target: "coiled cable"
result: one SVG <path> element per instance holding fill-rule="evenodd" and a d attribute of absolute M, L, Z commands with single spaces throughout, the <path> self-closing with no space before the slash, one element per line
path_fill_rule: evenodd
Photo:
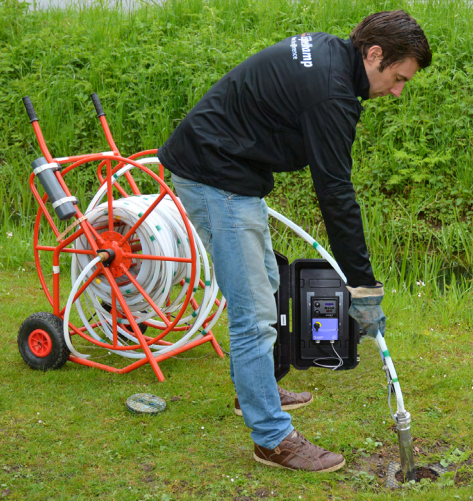
<path fill-rule="evenodd" d="M 190 284 L 192 263 L 164 260 L 132 259 L 129 272 L 164 315 L 173 317 L 182 309 L 189 286 L 193 289 L 191 299 L 196 308 L 182 316 L 176 324 L 173 330 L 183 330 L 184 334 L 179 340 L 171 344 L 150 344 L 150 349 L 158 355 L 164 354 L 208 333 L 216 323 L 226 305 L 225 297 L 221 298 L 219 306 L 214 314 L 210 315 L 219 291 L 211 264 L 204 247 L 194 227 L 189 221 L 195 243 L 196 259 L 196 270 L 194 283 Z M 131 240 L 139 245 L 144 255 L 191 258 L 191 250 L 184 223 L 177 207 L 167 194 L 136 230 Z M 96 277 L 74 303 L 85 328 L 92 338 L 103 343 L 113 340 L 112 289 L 108 282 Z M 168 326 L 161 320 L 156 320 L 157 313 L 126 275 L 115 278 L 117 285 L 137 323 L 163 330 Z M 141 195 L 113 200 L 113 216 L 118 225 L 114 227 L 113 231 L 124 236 L 156 199 L 157 195 Z M 71 275 L 73 285 L 65 311 L 64 322 L 64 336 L 71 353 L 80 358 L 89 358 L 90 355 L 79 353 L 72 345 L 68 325 L 73 300 L 81 283 L 90 278 L 100 258 L 91 259 L 88 254 L 73 254 Z M 99 203 L 105 195 L 107 187 L 105 183 L 95 195 L 86 212 L 90 224 L 96 228 L 104 228 L 97 233 L 108 232 L 108 202 Z M 117 329 L 117 346 L 138 345 L 138 339 L 129 327 L 129 322 L 117 303 L 117 310 L 119 314 Z M 127 358 L 143 359 L 145 354 L 135 350 L 115 350 L 110 351 Z M 76 249 L 90 250 L 90 246 L 84 235 L 76 240 Z M 114 175 L 114 182 L 134 166 L 126 165 Z M 157 158 L 141 159 L 140 164 L 159 163 Z M 201 298 L 195 302 L 199 284 L 203 284 Z M 96 323 L 93 328 L 89 320 L 96 316 Z"/>

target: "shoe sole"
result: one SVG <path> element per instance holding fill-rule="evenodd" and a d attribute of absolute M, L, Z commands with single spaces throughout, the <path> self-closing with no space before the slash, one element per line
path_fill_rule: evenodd
<path fill-rule="evenodd" d="M 300 471 L 296 469 L 291 468 L 260 458 L 254 453 L 253 456 L 254 460 L 260 463 L 265 465 L 282 469 L 287 469 L 293 471 Z M 322 470 L 315 470 L 310 472 L 319 473 L 327 473 L 336 471 L 344 467 L 346 462 L 344 458 L 342 462 L 332 467 Z M 303 471 L 308 471 L 307 469 Z"/>
<path fill-rule="evenodd" d="M 306 402 L 302 403 L 287 405 L 285 405 L 281 407 L 283 411 L 287 411 L 297 409 L 308 405 L 313 402 L 314 397 L 312 396 L 310 400 Z M 242 413 L 241 409 L 234 408 L 234 413 L 238 416 L 242 417 Z"/>

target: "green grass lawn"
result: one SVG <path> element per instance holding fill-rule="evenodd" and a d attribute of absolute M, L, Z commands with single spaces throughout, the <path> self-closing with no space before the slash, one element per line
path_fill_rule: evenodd
<path fill-rule="evenodd" d="M 457 323 L 436 322 L 435 313 L 422 315 L 422 309 L 410 310 L 407 305 L 418 297 L 396 294 L 387 294 L 388 333 L 386 337 L 403 387 L 407 409 L 412 413 L 415 454 L 417 464 L 448 463 L 449 472 L 436 483 L 389 491 L 383 486 L 389 461 L 398 461 L 397 437 L 387 404 L 385 382 L 378 351 L 373 341 L 362 342 L 359 348 L 361 363 L 354 371 L 333 372 L 320 369 L 293 371 L 281 382 L 284 388 L 299 391 L 312 391 L 316 397 L 310 406 L 292 412 L 294 426 L 320 446 L 343 453 L 348 465 L 339 472 L 320 475 L 268 468 L 253 461 L 251 435 L 242 420 L 233 414 L 233 389 L 230 381 L 228 358 L 220 359 L 207 344 L 159 364 L 167 380 L 159 384 L 149 366 L 125 375 L 111 374 L 68 362 L 60 371 L 36 372 L 27 367 L 19 355 L 16 342 L 17 331 L 23 320 L 34 312 L 50 310 L 33 269 L 15 272 L 0 272 L 0 336 L 4 348 L 0 370 L 0 485 L 0 494 L 7 499 L 50 500 L 167 500 L 206 499 L 246 501 L 259 499 L 408 500 L 468 500 L 473 493 L 472 432 L 473 386 L 473 340 L 470 329 L 462 324 L 460 310 Z M 132 415 L 124 406 L 127 397 L 137 392 L 148 392 L 164 397 L 168 403 L 165 412 L 154 417 Z M 226 319 L 222 319 L 216 331 L 218 341 L 228 350 Z M 98 361 L 121 365 L 123 360 L 96 349 Z"/>

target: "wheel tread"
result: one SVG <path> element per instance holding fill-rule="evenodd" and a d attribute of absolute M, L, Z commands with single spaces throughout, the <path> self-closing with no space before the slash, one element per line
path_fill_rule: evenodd
<path fill-rule="evenodd" d="M 63 333 L 63 320 L 52 314 L 47 312 L 39 312 L 31 315 L 22 323 L 19 329 L 17 340 L 20 353 L 22 357 L 28 365 L 34 369 L 40 370 L 57 369 L 61 368 L 68 360 L 70 353 L 69 349 L 66 344 Z M 56 358 L 48 363 L 47 367 L 36 366 L 31 363 L 28 359 L 27 353 L 25 351 L 27 344 L 28 337 L 32 331 L 32 327 L 37 328 L 41 328 L 40 324 L 48 326 L 54 330 L 52 342 L 57 348 Z"/>

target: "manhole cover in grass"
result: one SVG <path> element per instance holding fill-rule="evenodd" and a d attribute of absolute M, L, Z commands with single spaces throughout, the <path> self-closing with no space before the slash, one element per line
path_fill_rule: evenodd
<path fill-rule="evenodd" d="M 160 397 L 150 394 L 144 393 L 140 393 L 130 396 L 126 401 L 126 407 L 132 412 L 142 414 L 156 414 L 163 411 L 166 407 L 166 403 L 164 399 Z"/>

